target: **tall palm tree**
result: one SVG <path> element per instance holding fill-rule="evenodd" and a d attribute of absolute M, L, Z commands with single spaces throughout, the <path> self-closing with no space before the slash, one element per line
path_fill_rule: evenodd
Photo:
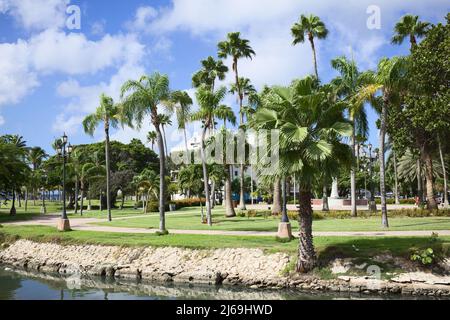
<path fill-rule="evenodd" d="M 336 156 L 335 149 L 340 148 L 345 149 L 349 152 L 348 147 L 340 142 L 342 136 L 349 136 L 351 132 L 351 125 L 342 117 L 342 108 L 338 105 L 325 103 L 326 95 L 318 90 L 313 77 L 307 77 L 294 83 L 289 87 L 274 87 L 262 100 L 263 107 L 257 110 L 252 121 L 254 126 L 258 129 L 276 129 L 280 130 L 279 146 L 280 150 L 280 166 L 278 172 L 285 176 L 296 175 L 300 182 L 300 205 L 299 218 L 300 230 L 297 269 L 300 272 L 308 272 L 314 268 L 316 261 L 316 256 L 313 243 L 312 228 L 312 209 L 311 202 L 313 182 L 319 177 L 321 169 L 320 162 L 328 158 Z"/>
<path fill-rule="evenodd" d="M 204 84 L 211 88 L 211 92 L 215 90 L 215 83 L 216 79 L 224 80 L 227 72 L 228 72 L 228 67 L 224 65 L 222 60 L 216 60 L 210 56 L 206 59 L 201 61 L 202 68 L 193 75 L 192 80 L 193 87 L 197 88 Z"/>
<path fill-rule="evenodd" d="M 391 40 L 393 44 L 398 44 L 398 45 L 402 44 L 405 39 L 409 38 L 411 49 L 413 49 L 417 44 L 417 38 L 425 36 L 430 26 L 428 22 L 419 21 L 419 17 L 409 14 L 402 17 L 399 22 L 395 26 L 394 31 L 394 35 Z"/>
<path fill-rule="evenodd" d="M 385 144 L 388 110 L 392 104 L 399 103 L 399 94 L 405 88 L 406 65 L 406 59 L 399 57 L 395 57 L 391 59 L 384 58 L 379 61 L 377 73 L 367 73 L 367 76 L 373 78 L 369 81 L 373 84 L 366 87 L 366 90 L 360 90 L 357 95 L 356 104 L 362 104 L 368 100 L 373 100 L 373 97 L 380 89 L 382 93 L 381 106 L 380 128 L 379 143 L 380 187 L 382 215 L 382 225 L 385 229 L 389 227 L 387 212 L 385 177 Z"/>
<path fill-rule="evenodd" d="M 246 98 L 247 99 L 251 100 L 256 94 L 257 92 L 255 88 L 251 83 L 250 79 L 240 77 L 238 81 L 239 81 L 239 86 L 235 85 L 237 84 L 232 84 L 230 89 L 230 93 L 237 94 L 239 95 L 239 99 L 244 102 Z M 241 111 L 243 115 L 250 112 L 247 110 L 248 106 L 243 106 Z M 250 105 L 252 101 L 248 101 L 248 105 Z"/>
<path fill-rule="evenodd" d="M 168 146 L 166 136 L 165 128 L 166 126 L 170 126 L 172 125 L 172 121 L 171 120 L 170 115 L 166 114 L 160 114 L 159 117 L 159 123 L 161 124 L 161 128 L 163 136 L 163 140 L 165 153 L 165 157 L 167 158 L 170 156 L 168 152 Z"/>
<path fill-rule="evenodd" d="M 201 154 L 203 171 L 204 187 L 206 200 L 207 218 L 208 225 L 212 226 L 211 206 L 209 188 L 209 179 L 205 156 L 206 140 L 206 135 L 212 124 L 222 101 L 226 95 L 227 91 L 225 87 L 220 87 L 217 91 L 213 92 L 207 86 L 202 86 L 197 89 L 196 96 L 199 106 L 199 110 L 192 115 L 192 121 L 203 121 L 203 127 L 201 141 L 202 141 Z"/>
<path fill-rule="evenodd" d="M 121 115 L 121 109 L 119 105 L 114 103 L 112 98 L 102 94 L 100 97 L 100 103 L 95 112 L 87 116 L 83 121 L 83 128 L 86 133 L 92 136 L 94 134 L 96 127 L 103 123 L 105 138 L 105 152 L 106 174 L 106 191 L 107 201 L 108 221 L 112 221 L 111 210 L 111 205 L 110 201 L 111 197 L 110 192 L 110 181 L 111 177 L 110 166 L 110 128 L 117 128 L 119 124 L 125 122 Z"/>
<path fill-rule="evenodd" d="M 240 32 L 233 32 L 227 34 L 227 40 L 218 43 L 218 56 L 223 59 L 230 57 L 232 58 L 232 69 L 235 74 L 235 80 L 236 90 L 238 98 L 239 104 L 240 122 L 240 126 L 244 125 L 243 112 L 243 108 L 242 89 L 240 85 L 239 79 L 238 64 L 239 59 L 246 58 L 252 59 L 252 57 L 256 54 L 249 44 L 249 40 L 240 38 Z M 240 210 L 246 210 L 244 192 L 244 183 L 245 165 L 241 163 L 240 168 Z"/>
<path fill-rule="evenodd" d="M 340 76 L 332 80 L 332 83 L 337 89 L 338 94 L 342 100 L 346 102 L 348 110 L 349 119 L 353 126 L 351 138 L 351 143 L 353 159 L 356 159 L 356 136 L 366 137 L 368 134 L 368 126 L 367 115 L 364 104 L 359 97 L 360 92 L 365 92 L 372 84 L 372 78 L 368 74 L 359 72 L 355 61 L 349 60 L 345 57 L 339 57 L 331 61 L 332 67 L 340 73 Z M 356 175 L 355 162 L 351 169 L 351 209 L 353 218 L 357 216 L 356 197 Z"/>
<path fill-rule="evenodd" d="M 162 75 L 157 72 L 149 76 L 145 75 L 138 80 L 130 80 L 124 83 L 121 89 L 121 96 L 123 100 L 124 115 L 128 118 L 129 126 L 133 120 L 139 129 L 144 121 L 145 116 L 150 116 L 151 123 L 154 127 L 158 137 L 158 145 L 160 160 L 160 170 L 159 205 L 160 223 L 159 228 L 162 233 L 166 233 L 165 218 L 166 188 L 166 179 L 160 177 L 165 177 L 166 165 L 164 146 L 159 113 L 159 108 L 163 107 L 167 108 L 170 104 L 169 102 L 171 95 L 169 87 L 169 79 L 167 75 Z"/>
<path fill-rule="evenodd" d="M 154 131 L 150 131 L 147 136 L 147 139 L 148 143 L 151 143 L 152 149 L 152 150 L 154 149 L 154 145 L 157 140 L 157 133 Z"/>
<path fill-rule="evenodd" d="M 306 16 L 302 14 L 300 18 L 299 22 L 295 23 L 291 30 L 292 36 L 294 37 L 293 44 L 294 45 L 305 42 L 305 37 L 307 37 L 310 43 L 313 53 L 313 58 L 315 73 L 316 78 L 319 79 L 318 72 L 316 50 L 315 45 L 314 38 L 321 39 L 325 39 L 328 34 L 328 30 L 325 25 L 318 16 L 312 15 Z"/>
<path fill-rule="evenodd" d="M 232 176 L 231 169 L 231 165 L 224 161 L 225 165 L 224 164 L 225 174 L 224 176 L 225 180 L 225 200 L 224 198 L 225 206 L 225 213 L 226 217 L 235 217 L 236 215 L 234 208 L 232 197 L 232 182 L 231 180 Z M 216 117 L 221 120 L 223 120 L 223 127 L 222 131 L 224 136 L 229 137 L 231 136 L 231 133 L 227 131 L 227 122 L 229 122 L 233 125 L 236 125 L 236 117 L 231 107 L 222 105 L 217 108 L 216 113 Z"/>
<path fill-rule="evenodd" d="M 42 163 L 48 156 L 48 154 L 40 147 L 33 147 L 28 150 L 27 156 L 28 160 L 32 166 L 33 173 L 34 172 L 35 172 L 41 167 Z M 35 204 L 36 198 L 36 187 L 34 184 L 32 187 L 34 205 L 37 205 Z"/>
<path fill-rule="evenodd" d="M 188 145 L 187 140 L 187 136 L 186 129 L 187 123 L 190 119 L 191 111 L 191 107 L 193 103 L 191 98 L 186 91 L 176 91 L 172 93 L 172 100 L 175 107 L 175 111 L 177 119 L 178 127 L 179 130 L 183 130 L 184 136 L 186 164 L 190 162 Z"/>

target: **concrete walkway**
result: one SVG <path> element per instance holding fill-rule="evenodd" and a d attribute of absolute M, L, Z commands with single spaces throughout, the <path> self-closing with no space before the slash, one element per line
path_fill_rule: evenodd
<path fill-rule="evenodd" d="M 450 236 L 450 230 L 430 230 L 424 231 L 365 231 L 359 232 L 347 231 L 337 232 L 339 231 L 325 232 L 313 232 L 313 235 L 319 237 L 341 237 L 345 236 L 352 237 L 400 237 L 423 236 L 429 236 L 434 232 L 442 236 Z M 121 233 L 148 234 L 156 233 L 157 229 L 134 228 L 109 226 L 97 226 L 91 224 L 105 222 L 105 219 L 95 218 L 71 218 L 70 222 L 72 230 L 104 232 Z M 170 234 L 187 234 L 210 235 L 248 236 L 275 236 L 277 232 L 245 231 L 206 230 L 183 230 L 169 229 Z M 59 214 L 49 214 L 45 216 L 40 216 L 31 220 L 25 221 L 3 223 L 3 225 L 11 225 L 24 226 L 29 225 L 52 226 L 56 227 L 57 221 L 60 217 Z M 132 216 L 128 217 L 118 217 L 113 220 L 123 220 L 137 218 L 143 216 Z M 294 234 L 298 233 L 294 229 Z"/>

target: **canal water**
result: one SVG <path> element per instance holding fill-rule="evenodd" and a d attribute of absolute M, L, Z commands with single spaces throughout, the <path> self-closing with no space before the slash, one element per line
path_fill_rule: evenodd
<path fill-rule="evenodd" d="M 162 300 L 169 299 L 174 300 L 178 299 L 189 300 L 212 300 L 216 299 L 227 300 L 313 300 L 350 299 L 358 300 L 367 299 L 404 299 L 408 297 L 396 296 L 383 297 L 377 296 L 303 292 L 296 290 L 261 290 L 238 287 L 214 286 L 158 284 L 141 281 L 120 280 L 106 279 L 98 277 L 85 277 L 75 276 L 63 277 L 59 275 L 52 275 L 11 269 L 0 265 L 0 300 Z"/>

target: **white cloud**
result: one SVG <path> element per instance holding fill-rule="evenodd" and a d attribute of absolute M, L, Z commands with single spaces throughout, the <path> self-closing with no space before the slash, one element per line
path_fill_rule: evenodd
<path fill-rule="evenodd" d="M 91 33 L 94 35 L 102 35 L 105 33 L 105 29 L 106 21 L 104 20 L 94 22 L 91 26 Z"/>
<path fill-rule="evenodd" d="M 43 30 L 49 28 L 60 28 L 64 26 L 66 19 L 66 9 L 71 0 L 0 0 L 0 12 L 11 14 L 21 26 L 28 30 Z"/>
<path fill-rule="evenodd" d="M 39 84 L 36 73 L 30 70 L 29 64 L 30 53 L 28 43 L 22 40 L 19 40 L 15 43 L 4 43 L 0 44 L 0 106 L 9 103 L 13 104 L 19 102 L 21 98 L 30 93 Z"/>
<path fill-rule="evenodd" d="M 126 25 L 129 29 L 141 31 L 145 31 L 146 29 L 153 19 L 157 17 L 158 13 L 158 11 L 154 8 L 150 6 L 142 6 L 137 9 L 135 15 L 134 20 L 126 23 Z"/>

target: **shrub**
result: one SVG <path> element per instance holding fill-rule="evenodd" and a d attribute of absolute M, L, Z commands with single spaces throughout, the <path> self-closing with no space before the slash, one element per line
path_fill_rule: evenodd
<path fill-rule="evenodd" d="M 190 199 L 186 199 L 171 201 L 171 203 L 176 205 L 176 208 L 177 210 L 185 207 L 195 207 L 200 206 L 200 202 L 203 204 L 201 205 L 206 205 L 206 199 L 204 198 L 188 198 Z"/>
<path fill-rule="evenodd" d="M 417 250 L 412 254 L 410 259 L 413 261 L 418 261 L 423 265 L 429 265 L 433 263 L 435 259 L 435 255 L 433 250 L 432 248 L 428 248 L 424 250 Z"/>

